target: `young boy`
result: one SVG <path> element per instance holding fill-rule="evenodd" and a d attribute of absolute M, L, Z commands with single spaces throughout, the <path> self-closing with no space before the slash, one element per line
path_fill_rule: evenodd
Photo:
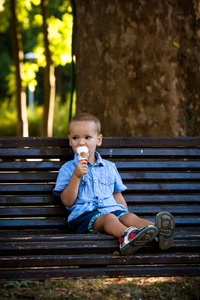
<path fill-rule="evenodd" d="M 101 145 L 102 141 L 101 126 L 100 122 L 95 116 L 85 114 L 79 114 L 72 118 L 69 124 L 69 142 L 75 154 L 74 159 L 64 164 L 59 171 L 58 177 L 53 192 L 60 197 L 63 203 L 70 212 L 68 219 L 68 225 L 75 233 L 98 232 L 104 232 L 119 238 L 121 254 L 126 255 L 133 253 L 143 246 L 150 242 L 158 235 L 159 248 L 163 249 L 167 249 L 172 246 L 173 242 L 174 224 L 174 219 L 170 213 L 166 212 L 159 213 L 156 218 L 155 224 L 145 219 L 140 218 L 134 214 L 128 212 L 128 208 L 126 202 L 121 193 L 126 189 L 114 164 L 101 158 L 100 154 L 96 151 L 96 147 Z M 79 160 L 78 155 L 77 148 L 83 146 L 88 148 L 89 155 L 87 160 Z"/>

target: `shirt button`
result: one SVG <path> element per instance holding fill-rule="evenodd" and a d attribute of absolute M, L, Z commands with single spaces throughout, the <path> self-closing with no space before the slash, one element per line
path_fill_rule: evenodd
<path fill-rule="evenodd" d="M 96 181 L 98 180 L 94 180 L 94 183 L 98 182 Z"/>
<path fill-rule="evenodd" d="M 98 201 L 101 203 L 102 203 L 102 200 Z"/>
<path fill-rule="evenodd" d="M 106 184 L 108 184 L 107 180 L 105 183 Z"/>
<path fill-rule="evenodd" d="M 98 194 L 96 194 L 96 197 L 98 197 Z"/>
<path fill-rule="evenodd" d="M 94 169 L 92 166 L 91 170 L 93 171 Z"/>

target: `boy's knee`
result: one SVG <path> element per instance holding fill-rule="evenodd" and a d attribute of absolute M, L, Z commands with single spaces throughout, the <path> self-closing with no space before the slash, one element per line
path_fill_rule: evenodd
<path fill-rule="evenodd" d="M 114 214 L 110 213 L 109 213 L 102 215 L 98 218 L 97 218 L 93 224 L 93 229 L 99 231 L 103 231 L 104 229 L 105 224 L 108 223 L 117 218 Z"/>
<path fill-rule="evenodd" d="M 141 221 L 141 218 L 136 215 L 133 213 L 127 213 L 129 214 L 122 215 L 119 220 L 121 222 L 124 224 L 124 223 L 127 224 L 127 222 L 131 224 L 134 224 Z"/>
<path fill-rule="evenodd" d="M 130 218 L 131 218 L 135 215 L 132 213 L 129 213 L 122 215 L 119 220 L 127 219 Z"/>
<path fill-rule="evenodd" d="M 110 221 L 118 219 L 113 213 L 108 213 L 104 215 L 104 221 L 107 222 L 105 221 Z"/>

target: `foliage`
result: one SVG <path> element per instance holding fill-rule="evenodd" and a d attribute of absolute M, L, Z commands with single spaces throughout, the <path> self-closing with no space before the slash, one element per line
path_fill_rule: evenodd
<path fill-rule="evenodd" d="M 30 284 L 33 282 L 29 280 L 25 280 L 27 281 L 24 280 L 22 281 L 9 281 L 4 284 L 4 285 L 5 288 L 9 288 L 14 287 L 12 288 L 20 289 L 22 287 L 27 287 L 29 283 Z"/>
<path fill-rule="evenodd" d="M 7 97 L 4 102 L 0 103 L 0 119 L 1 117 L 0 126 L 0 136 L 16 136 L 16 128 L 17 116 L 15 100 L 13 98 L 10 102 L 10 99 Z"/>
<path fill-rule="evenodd" d="M 0 119 L 1 117 L 0 126 L 0 136 L 16 136 L 16 130 L 17 114 L 15 100 L 13 96 L 11 102 L 7 96 L 4 102 L 0 102 Z M 55 102 L 54 117 L 53 136 L 60 137 L 67 136 L 68 130 L 69 110 L 70 94 L 68 94 L 65 102 L 62 102 L 61 97 L 57 96 Z M 28 110 L 29 132 L 29 136 L 37 137 L 41 136 L 41 129 L 43 110 L 43 106 L 35 106 L 33 112 Z M 75 114 L 75 104 L 74 102 L 73 110 L 73 114 Z"/>
<path fill-rule="evenodd" d="M 24 65 L 24 75 L 23 82 L 24 86 L 28 86 L 29 90 L 33 92 L 35 91 L 35 88 L 37 84 L 36 76 L 36 72 L 38 72 L 39 68 L 37 64 L 35 63 L 26 62 Z"/>
<path fill-rule="evenodd" d="M 24 65 L 25 73 L 23 79 L 23 85 L 33 91 L 35 91 L 35 105 L 43 106 L 42 100 L 43 98 L 43 68 L 46 62 L 44 52 L 42 28 L 42 18 L 40 5 L 42 0 L 16 0 L 18 9 L 18 20 L 22 36 L 24 53 L 31 52 L 35 52 L 37 59 L 33 62 L 26 61 Z M 57 69 L 56 74 L 60 77 L 56 78 L 57 84 L 56 97 L 60 99 L 60 105 L 66 101 L 67 95 L 71 89 L 71 46 L 72 24 L 73 20 L 70 0 L 55 0 L 49 2 L 49 16 L 48 23 L 49 27 L 50 49 L 52 53 L 53 62 Z M 0 77 L 1 82 L 0 91 L 0 104 L 5 112 L 4 106 L 7 106 L 9 113 L 0 122 L 0 134 L 9 135 L 13 136 L 15 131 L 16 121 L 16 113 L 11 108 L 16 100 L 15 68 L 13 65 L 13 58 L 10 31 L 10 0 L 0 0 L 0 64 L 1 68 Z M 29 114 L 29 118 L 30 135 L 38 135 L 38 130 L 33 126 L 37 123 L 39 127 L 41 125 L 42 107 L 37 107 L 34 112 L 38 116 L 36 117 Z M 56 124 L 54 128 L 59 128 L 65 125 Z M 7 129 L 6 132 L 1 130 L 5 125 Z M 64 104 L 63 110 L 67 110 L 67 105 Z M 62 131 L 55 130 L 53 131 L 61 134 Z"/>
<path fill-rule="evenodd" d="M 53 136 L 58 137 L 68 136 L 67 135 L 67 130 L 69 115 L 69 97 L 66 99 L 68 100 L 63 103 L 61 102 L 61 98 L 57 97 L 55 103 L 54 111 L 54 115 Z"/>
<path fill-rule="evenodd" d="M 26 299 L 40 299 L 44 300 L 63 299 L 103 299 L 108 300 L 119 299 L 141 299 L 150 300 L 154 299 L 159 300 L 192 300 L 200 300 L 200 290 L 199 277 L 195 278 L 154 278 L 137 278 L 91 279 L 58 280 L 34 281 L 27 281 L 19 283 L 15 282 L 0 282 L 0 300 L 11 299 L 9 300 Z"/>
<path fill-rule="evenodd" d="M 66 10 L 66 12 L 59 18 L 52 14 L 48 20 L 49 30 L 49 34 L 50 50 L 52 54 L 52 58 L 53 60 L 54 66 L 62 65 L 63 67 L 67 63 L 71 62 L 71 46 L 72 24 L 73 20 L 72 19 L 72 13 L 71 15 L 72 10 L 70 5 L 68 1 L 64 1 L 62 5 L 58 10 L 62 12 Z M 38 65 L 44 67 L 46 63 L 43 42 L 43 33 L 39 33 L 37 40 L 37 44 L 34 48 L 34 51 L 36 54 L 38 62 Z M 35 24 L 38 19 L 38 24 L 41 23 L 40 15 L 35 15 Z"/>
<path fill-rule="evenodd" d="M 54 66 L 58 66 L 60 65 L 65 66 L 66 64 L 71 62 L 71 47 L 72 25 L 73 20 L 72 17 L 72 10 L 70 5 L 69 0 L 62 1 L 58 0 L 54 1 L 54 10 L 48 19 L 49 43 L 50 43 L 49 48 L 52 54 L 52 58 Z M 33 52 L 36 54 L 38 67 L 45 67 L 46 63 L 46 59 L 44 51 L 44 43 L 43 34 L 40 30 L 37 36 L 36 43 L 33 48 Z M 41 28 L 42 22 L 42 17 L 40 13 L 38 13 L 33 16 L 32 26 Z M 38 0 L 38 5 L 41 2 Z M 37 71 L 36 69 L 31 71 Z M 55 5 L 56 3 L 57 7 Z"/>

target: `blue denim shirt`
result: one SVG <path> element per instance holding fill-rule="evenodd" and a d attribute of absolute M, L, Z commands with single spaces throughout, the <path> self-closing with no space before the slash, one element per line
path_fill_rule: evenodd
<path fill-rule="evenodd" d="M 126 211 L 126 208 L 122 205 L 117 203 L 114 198 L 113 195 L 114 192 L 121 192 L 125 190 L 126 186 L 122 182 L 121 178 L 114 163 L 108 161 L 101 158 L 100 154 L 97 152 L 95 153 L 97 160 L 93 166 L 89 161 L 88 164 L 88 173 L 84 176 L 84 180 L 81 178 L 80 180 L 78 194 L 76 201 L 72 207 L 65 207 L 71 212 L 68 218 L 68 222 L 76 218 L 82 214 L 87 211 L 92 211 L 96 209 L 101 213 L 109 213 L 113 211 L 118 210 Z M 78 157 L 75 153 L 74 159 L 66 163 L 60 168 L 55 187 L 53 193 L 59 196 L 61 191 L 63 191 L 67 185 L 78 162 Z"/>

